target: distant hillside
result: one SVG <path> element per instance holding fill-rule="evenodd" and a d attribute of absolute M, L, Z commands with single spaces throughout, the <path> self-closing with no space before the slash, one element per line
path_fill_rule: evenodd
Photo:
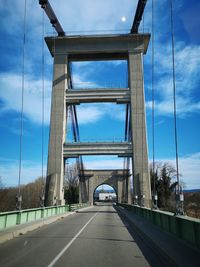
<path fill-rule="evenodd" d="M 189 190 L 186 189 L 182 191 L 191 193 L 200 192 L 200 189 L 187 189 Z"/>
<path fill-rule="evenodd" d="M 116 192 L 112 189 L 108 190 L 103 189 L 105 190 L 97 190 L 95 191 L 99 193 L 100 192 L 110 193 L 114 193 Z"/>

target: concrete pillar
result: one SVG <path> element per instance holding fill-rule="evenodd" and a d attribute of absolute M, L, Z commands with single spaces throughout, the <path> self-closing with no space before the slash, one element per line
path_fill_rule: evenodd
<path fill-rule="evenodd" d="M 90 192 L 92 189 L 91 179 L 90 178 L 94 175 L 85 174 L 84 172 L 82 173 L 81 174 L 79 178 L 79 203 L 90 203 L 91 201 L 92 198 L 93 200 L 93 194 L 91 199 L 90 195 Z"/>
<path fill-rule="evenodd" d="M 130 180 L 130 176 L 128 176 L 127 179 L 127 202 L 128 204 L 132 204 L 131 201 L 131 193 Z"/>
<path fill-rule="evenodd" d="M 57 53 L 54 57 L 54 73 L 52 95 L 51 111 L 50 134 L 49 144 L 48 159 L 47 173 L 46 192 L 46 205 L 53 205 L 57 204 L 60 205 L 64 204 L 64 195 L 63 184 L 64 168 L 63 149 L 63 145 L 65 141 L 66 133 L 66 111 L 65 92 L 67 88 L 67 55 L 57 55 Z"/>
<path fill-rule="evenodd" d="M 151 198 L 150 179 L 148 165 L 147 139 L 146 136 L 146 127 L 145 104 L 144 92 L 143 79 L 143 69 L 142 54 L 130 52 L 129 55 L 129 85 L 131 92 L 131 118 L 132 136 L 133 154 L 132 161 L 133 171 L 133 175 L 134 195 L 137 195 L 139 199 L 143 202 L 146 207 L 151 207 Z M 142 199 L 143 195 L 145 197 Z"/>

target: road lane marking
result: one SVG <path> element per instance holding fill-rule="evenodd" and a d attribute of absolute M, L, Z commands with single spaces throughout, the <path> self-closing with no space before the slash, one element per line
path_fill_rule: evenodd
<path fill-rule="evenodd" d="M 94 214 L 89 220 L 81 229 L 71 240 L 60 252 L 52 261 L 47 267 L 53 267 L 55 264 L 62 256 L 68 249 L 72 244 L 78 237 L 87 226 L 93 219 L 97 216 L 98 212 Z"/>

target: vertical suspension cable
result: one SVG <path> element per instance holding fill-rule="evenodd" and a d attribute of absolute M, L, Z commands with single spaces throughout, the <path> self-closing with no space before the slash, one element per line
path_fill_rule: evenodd
<path fill-rule="evenodd" d="M 144 86 L 143 85 L 143 90 L 142 94 L 143 94 L 144 107 L 142 113 L 142 169 L 144 172 L 144 124 L 145 106 Z M 145 198 L 144 200 L 145 196 L 144 192 L 143 190 L 141 197 L 141 206 L 144 206 L 145 204 Z M 141 22 L 143 22 L 142 26 L 143 36 L 143 48 L 144 46 L 144 14 L 146 13 L 143 13 L 143 18 L 142 16 L 143 21 Z M 144 51 L 142 54 L 142 70 L 144 67 Z M 142 180 L 143 184 L 144 182 L 144 176 Z M 143 74 L 143 69 L 142 72 Z"/>
<path fill-rule="evenodd" d="M 175 63 L 175 55 L 174 36 L 174 31 L 173 12 L 173 4 L 172 0 L 170 0 L 170 13 L 171 31 L 171 37 L 172 55 L 172 62 L 173 88 L 173 102 L 174 120 L 174 136 L 175 146 L 176 164 L 176 171 L 178 188 L 177 192 L 180 197 L 180 186 L 179 171 L 179 167 L 178 148 L 178 143 L 177 124 L 177 116 L 176 109 L 177 111 L 176 104 L 176 82 Z"/>
<path fill-rule="evenodd" d="M 24 9 L 23 28 L 23 32 L 22 57 L 22 76 L 21 99 L 21 106 L 20 125 L 20 136 L 19 155 L 19 165 L 18 184 L 18 188 L 17 205 L 17 209 L 21 210 L 21 182 L 22 156 L 22 152 L 23 126 L 24 107 L 24 94 L 25 76 L 25 51 L 26 33 L 26 0 L 24 0 Z"/>
<path fill-rule="evenodd" d="M 137 128 L 138 130 L 138 80 L 136 80 L 136 107 L 135 108 L 136 115 L 135 128 L 136 126 L 135 135 L 135 145 L 134 143 L 136 153 L 137 153 L 137 149 L 138 133 Z M 136 195 L 135 198 L 136 196 L 136 202 L 137 206 L 139 204 L 138 201 L 138 196 L 140 196 L 141 187 L 139 187 L 138 180 L 136 180 Z M 138 74 L 138 57 L 137 59 L 136 66 L 137 72 Z M 138 47 L 138 34 L 136 40 L 136 44 Z M 135 178 L 136 179 L 136 170 L 134 170 L 134 174 Z M 137 56 L 139 55 L 137 54 L 136 54 Z M 135 78 L 137 79 L 139 77 Z"/>
<path fill-rule="evenodd" d="M 155 49 L 154 45 L 155 41 L 154 30 L 154 0 L 152 0 L 152 157 L 153 159 L 152 164 L 153 182 L 153 189 L 154 201 L 154 205 L 157 206 L 157 203 L 155 203 L 156 199 L 155 200 L 156 192 L 156 183 L 155 178 L 156 180 L 155 173 L 155 91 L 154 93 L 155 89 L 154 72 L 155 54 Z"/>
<path fill-rule="evenodd" d="M 129 109 L 129 104 L 126 105 L 125 118 L 125 127 L 124 136 L 125 134 L 124 141 L 127 142 L 128 140 L 128 136 L 129 120 L 129 113 L 128 115 Z M 123 180 L 126 181 L 127 179 L 127 159 L 129 158 L 125 157 L 123 159 Z M 124 186 L 124 182 L 123 184 L 123 202 L 127 201 L 126 200 L 126 187 L 127 185 Z"/>
<path fill-rule="evenodd" d="M 41 153 L 42 158 L 41 162 L 42 172 L 42 179 L 44 179 L 44 9 L 42 9 L 42 74 L 42 108 L 42 137 L 41 135 L 42 141 L 42 146 Z M 41 200 L 41 205 L 44 206 L 44 200 L 45 186 L 45 182 L 44 180 L 43 186 Z"/>
<path fill-rule="evenodd" d="M 56 97 L 55 86 L 53 89 L 53 93 L 52 97 L 54 98 L 54 102 L 53 104 L 55 105 L 54 112 L 54 128 L 55 132 L 54 141 L 55 145 L 54 150 L 54 161 L 55 175 L 56 173 L 55 179 L 57 179 L 57 161 L 56 157 L 57 147 L 57 125 L 56 121 L 57 111 L 57 101 Z M 53 40 L 53 47 L 54 63 L 54 71 L 53 69 L 54 74 L 52 75 L 55 75 L 55 71 L 56 65 L 55 67 L 56 61 L 56 35 L 55 28 L 52 29 L 54 29 Z M 56 205 L 58 204 L 57 195 L 55 196 L 54 194 L 54 205 Z"/>

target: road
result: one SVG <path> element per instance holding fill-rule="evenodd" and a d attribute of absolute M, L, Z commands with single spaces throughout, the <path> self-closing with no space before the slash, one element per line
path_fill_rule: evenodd
<path fill-rule="evenodd" d="M 158 254 L 157 250 L 147 243 L 146 240 L 135 231 L 133 229 L 122 215 L 118 211 L 117 207 L 110 205 L 100 205 L 80 211 L 56 222 L 33 231 L 0 245 L 0 266 L 5 267 L 9 266 L 18 267 L 37 267 L 50 267 L 54 266 L 63 267 L 101 267 L 114 266 L 112 267 L 149 266 L 169 266 L 166 261 Z"/>

